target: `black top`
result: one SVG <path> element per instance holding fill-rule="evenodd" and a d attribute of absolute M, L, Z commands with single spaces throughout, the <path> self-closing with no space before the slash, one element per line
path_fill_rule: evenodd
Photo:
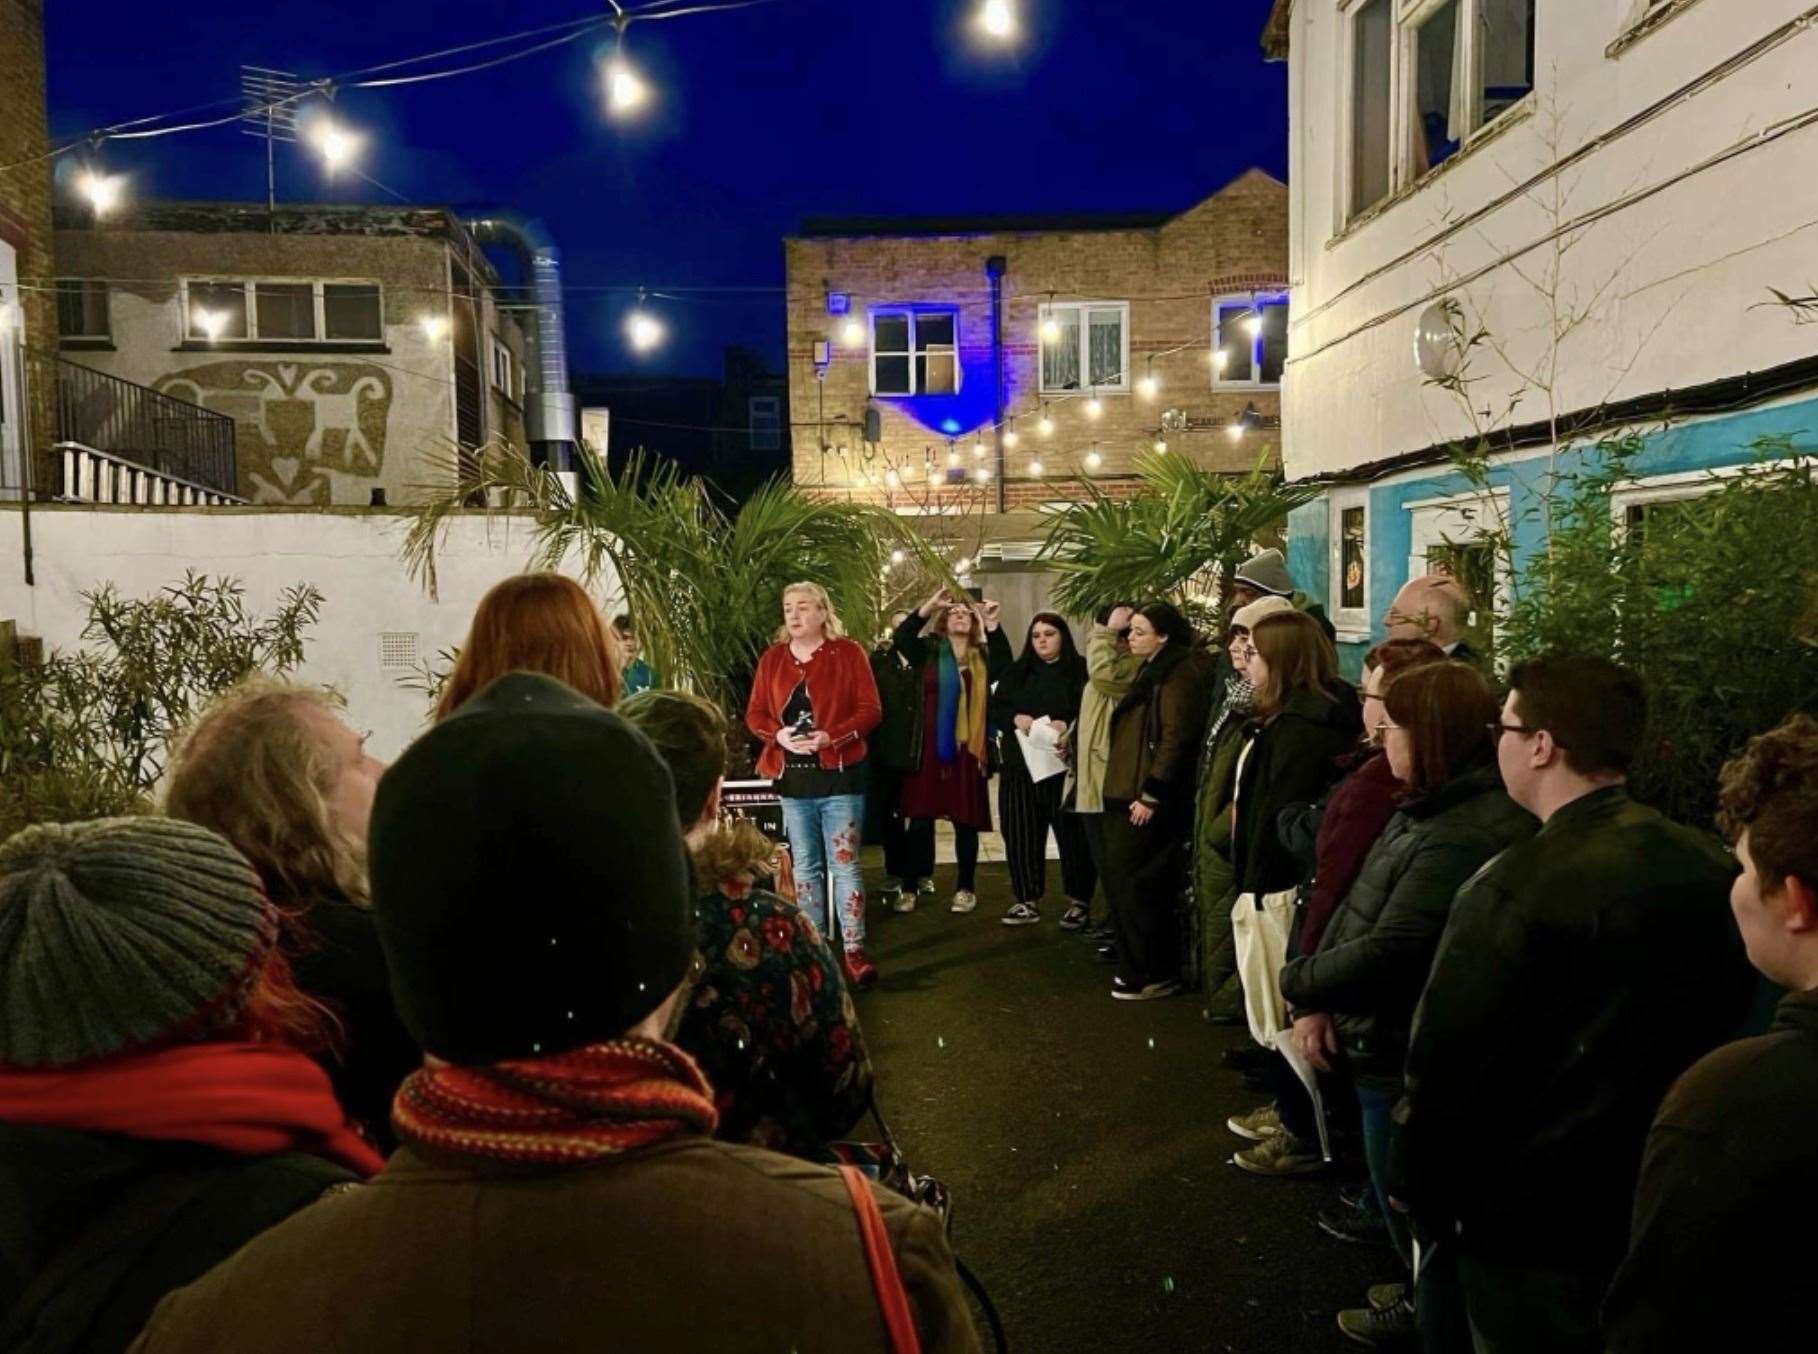
<path fill-rule="evenodd" d="M 864 773 L 862 762 L 829 771 L 821 766 L 818 754 L 798 754 L 784 749 L 784 769 L 776 784 L 778 796 L 793 798 L 820 798 L 838 795 L 854 795 L 863 793 Z M 784 727 L 793 727 L 798 737 L 807 737 L 815 731 L 814 713 L 805 677 L 793 690 L 781 713 Z"/>
<path fill-rule="evenodd" d="M 1015 716 L 1045 717 L 1066 722 L 1070 734 L 1078 721 L 1081 696 L 1086 676 L 1082 659 L 1070 665 L 1057 658 L 1053 661 L 1018 662 L 1010 666 L 999 679 L 990 704 L 991 723 L 1003 734 L 1001 745 L 1005 770 L 1025 771 L 1021 749 L 1015 734 Z"/>

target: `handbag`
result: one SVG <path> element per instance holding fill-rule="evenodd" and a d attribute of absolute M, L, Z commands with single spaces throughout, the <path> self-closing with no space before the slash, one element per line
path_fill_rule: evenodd
<path fill-rule="evenodd" d="M 1280 980 L 1293 923 L 1296 891 L 1292 888 L 1261 895 L 1247 892 L 1238 895 L 1231 911 L 1237 970 L 1242 985 L 1245 1011 L 1251 1034 L 1259 1044 L 1272 1049 L 1277 1047 L 1277 1036 L 1290 1027 Z"/>
<path fill-rule="evenodd" d="M 906 1291 L 901 1278 L 880 1209 L 864 1174 L 855 1166 L 841 1166 L 839 1170 L 852 1201 L 870 1274 L 888 1336 L 891 1354 L 920 1354 L 920 1345 Z"/>

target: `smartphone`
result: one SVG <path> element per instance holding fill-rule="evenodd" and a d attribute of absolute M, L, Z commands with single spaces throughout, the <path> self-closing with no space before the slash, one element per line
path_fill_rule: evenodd
<path fill-rule="evenodd" d="M 975 602 L 982 602 L 984 599 L 982 587 L 972 586 L 964 589 L 967 595 Z"/>

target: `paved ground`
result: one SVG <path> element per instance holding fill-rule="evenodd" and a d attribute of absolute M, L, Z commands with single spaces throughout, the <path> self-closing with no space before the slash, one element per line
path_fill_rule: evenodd
<path fill-rule="evenodd" d="M 1152 1003 L 1113 1002 L 1107 969 L 1095 963 L 1088 944 L 1055 926 L 1060 908 L 1047 906 L 1040 927 L 1006 928 L 998 920 L 1009 901 L 1003 865 L 980 869 L 981 906 L 970 916 L 950 915 L 951 866 L 939 870 L 942 892 L 905 917 L 871 910 L 871 949 L 884 977 L 858 1004 L 878 1074 L 880 1101 L 915 1168 L 946 1180 L 955 1198 L 954 1247 L 990 1289 L 1017 1354 L 1152 1350 L 1287 1354 L 1355 1349 L 1334 1328 L 1336 1309 L 1359 1302 L 1366 1283 L 1394 1277 L 1388 1252 L 1333 1241 L 1314 1228 L 1314 1212 L 1331 1197 L 1329 1184 L 1255 1178 L 1229 1164 L 1238 1141 L 1225 1127 L 1226 1117 L 1260 1103 L 1216 1057 L 1248 1036 L 1205 1024 L 1196 994 Z"/>

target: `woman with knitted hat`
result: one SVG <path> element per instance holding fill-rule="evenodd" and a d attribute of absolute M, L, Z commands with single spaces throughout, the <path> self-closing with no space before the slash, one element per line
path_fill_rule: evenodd
<path fill-rule="evenodd" d="M 976 909 L 975 880 L 980 833 L 993 830 L 988 785 L 992 762 L 988 716 L 991 683 L 1013 663 L 1010 645 L 998 627 L 998 603 L 985 602 L 975 606 L 940 589 L 898 627 L 893 640 L 898 652 L 921 670 L 922 710 L 919 760 L 903 786 L 901 809 L 913 832 L 931 843 L 934 820 L 945 819 L 954 825 L 959 879 L 950 909 L 957 914 Z"/>
<path fill-rule="evenodd" d="M 166 1293 L 196 1279 L 252 1237 L 341 1184 L 377 1173 L 381 1158 L 348 1123 L 323 1070 L 303 1050 L 324 1038 L 321 1012 L 297 993 L 278 945 L 279 920 L 248 863 L 217 835 L 192 824 L 148 817 L 28 828 L 0 846 L 0 1195 L 9 1201 L 0 1214 L 0 1348 L 35 1352 L 122 1350 Z"/>

